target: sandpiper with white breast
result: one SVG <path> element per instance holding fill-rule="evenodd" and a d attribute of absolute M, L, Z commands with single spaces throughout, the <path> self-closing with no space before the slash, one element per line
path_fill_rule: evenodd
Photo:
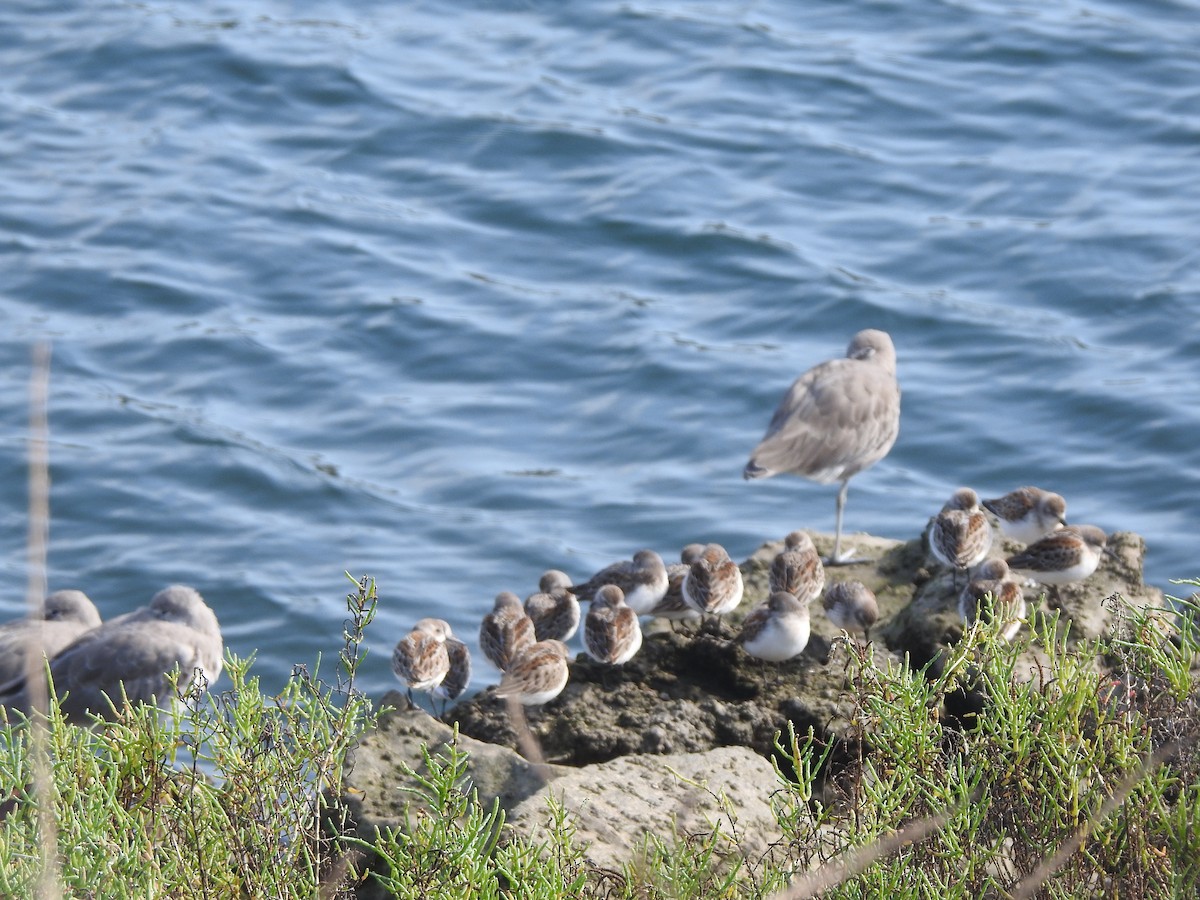
<path fill-rule="evenodd" d="M 415 623 L 412 630 L 396 644 L 392 656 L 392 669 L 397 678 L 407 687 L 409 703 L 413 704 L 412 691 L 431 691 L 443 681 L 450 669 L 450 663 L 446 645 L 447 640 L 453 636 L 450 625 L 444 620 L 433 618 L 424 618 Z"/>
<path fill-rule="evenodd" d="M 534 643 L 522 649 L 512 662 L 495 691 L 496 695 L 503 698 L 513 698 L 526 707 L 542 705 L 558 696 L 565 687 L 569 679 L 568 648 L 562 641 L 550 639 Z"/>
<path fill-rule="evenodd" d="M 1058 586 L 1083 581 L 1094 573 L 1099 565 L 1101 554 L 1110 553 L 1107 548 L 1107 536 L 1103 530 L 1093 525 L 1071 525 L 1051 533 L 1030 545 L 1023 551 L 1008 558 L 1006 562 L 1010 570 L 1026 574 L 1037 582 L 1054 587 L 1056 600 Z"/>
<path fill-rule="evenodd" d="M 825 593 L 822 604 L 828 618 L 834 625 L 852 634 L 861 632 L 865 642 L 870 640 L 869 630 L 878 622 L 879 612 L 876 594 L 860 581 L 843 581 L 830 584 Z"/>
<path fill-rule="evenodd" d="M 680 555 L 682 561 L 667 565 L 668 589 L 661 600 L 648 612 L 650 616 L 669 620 L 674 631 L 676 621 L 698 621 L 701 617 L 700 612 L 688 604 L 683 596 L 682 587 L 692 562 L 704 554 L 705 546 L 698 543 L 692 543 L 683 548 Z"/>
<path fill-rule="evenodd" d="M 525 612 L 533 623 L 537 641 L 551 640 L 568 641 L 575 633 L 581 620 L 581 611 L 578 599 L 570 590 L 570 580 L 566 573 L 552 569 L 544 572 L 539 581 L 539 590 L 526 598 L 524 605 Z"/>
<path fill-rule="evenodd" d="M 703 615 L 721 617 L 737 608 L 743 597 L 744 584 L 739 567 L 720 544 L 708 543 L 699 557 L 692 562 L 681 586 L 681 592 L 686 603 Z"/>
<path fill-rule="evenodd" d="M 634 555 L 632 560 L 621 560 L 606 567 L 581 584 L 569 588 L 581 600 L 591 600 L 604 585 L 614 585 L 621 589 L 626 604 L 639 615 L 648 614 L 667 592 L 668 578 L 666 567 L 658 553 L 648 549 L 643 549 Z"/>
<path fill-rule="evenodd" d="M 451 635 L 444 640 L 449 665 L 446 674 L 440 682 L 431 689 L 432 696 L 443 700 L 442 712 L 443 718 L 448 704 L 462 695 L 470 684 L 472 672 L 472 665 L 469 649 L 464 642 Z"/>
<path fill-rule="evenodd" d="M 1002 533 L 1006 536 L 1027 545 L 1066 525 L 1066 503 L 1061 495 L 1032 486 L 1026 486 L 1014 490 L 1000 497 L 982 500 L 983 507 L 995 515 Z"/>
<path fill-rule="evenodd" d="M 771 594 L 766 603 L 755 608 L 746 616 L 736 640 L 750 655 L 768 662 L 781 662 L 800 654 L 807 645 L 810 635 L 810 615 L 808 605 L 789 593 L 780 591 Z"/>
<path fill-rule="evenodd" d="M 982 563 L 960 595 L 958 602 L 958 613 L 967 627 L 971 626 L 977 619 L 984 622 L 1001 621 L 1001 634 L 1005 641 L 1011 641 L 1019 631 L 1022 619 L 1026 617 L 1027 607 L 1021 585 L 1010 577 L 1010 569 L 1004 559 L 989 559 Z"/>
<path fill-rule="evenodd" d="M 979 507 L 977 493 L 969 488 L 958 488 L 933 521 L 929 533 L 929 549 L 938 561 L 954 570 L 954 582 L 956 587 L 959 572 L 978 564 L 986 557 L 991 546 L 992 532 L 986 516 Z"/>

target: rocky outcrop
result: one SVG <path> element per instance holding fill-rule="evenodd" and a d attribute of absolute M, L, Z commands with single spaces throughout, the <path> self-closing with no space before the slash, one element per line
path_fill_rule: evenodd
<path fill-rule="evenodd" d="M 559 697 L 529 715 L 529 727 L 548 765 L 536 766 L 523 759 L 506 707 L 490 688 L 455 706 L 447 716 L 460 729 L 459 744 L 472 755 L 469 777 L 485 805 L 498 797 L 513 827 L 533 834 L 544 820 L 548 791 L 563 800 L 594 863 L 608 867 L 629 856 L 638 836 L 653 832 L 664 839 L 699 822 L 708 831 L 719 811 L 702 800 L 725 795 L 766 846 L 775 826 L 765 802 L 779 783 L 771 765 L 775 736 L 791 723 L 800 734 L 811 728 L 821 741 L 836 743 L 853 709 L 845 672 L 849 641 L 814 605 L 810 644 L 800 656 L 779 665 L 752 660 L 732 639 L 741 618 L 767 595 L 767 571 L 781 543 L 768 543 L 742 564 L 746 599 L 725 622 L 692 632 L 649 623 L 641 652 L 622 668 L 603 667 L 581 654 L 571 663 L 571 680 Z M 963 582 L 930 561 L 922 537 L 905 542 L 856 535 L 857 553 L 873 561 L 827 570 L 827 580 L 861 580 L 876 593 L 881 617 L 872 634 L 875 663 L 922 666 L 962 636 L 956 601 Z M 401 763 L 420 769 L 422 744 L 434 750 L 452 737 L 451 729 L 419 711 L 404 710 L 381 718 L 378 731 L 365 737 L 353 754 L 347 796 L 365 837 L 378 826 L 402 824 L 406 777 Z M 1144 542 L 1136 534 L 1116 533 L 1108 541 L 1113 553 L 1087 581 L 1048 594 L 1032 584 L 1026 592 L 1034 623 L 1055 611 L 1068 643 L 1100 636 L 1111 627 L 1119 604 L 1104 601 L 1115 594 L 1135 606 L 1162 606 L 1162 593 L 1141 583 Z M 818 550 L 828 554 L 833 539 L 813 534 Z M 1039 651 L 1027 650 L 1029 672 L 1037 672 Z M 992 555 L 1006 555 L 1020 548 L 997 543 Z M 383 699 L 402 709 L 408 705 L 400 694 Z"/>

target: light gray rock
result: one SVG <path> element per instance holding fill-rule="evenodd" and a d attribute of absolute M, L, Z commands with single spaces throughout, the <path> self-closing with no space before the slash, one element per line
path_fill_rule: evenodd
<path fill-rule="evenodd" d="M 427 774 L 422 748 L 427 747 L 431 757 L 440 754 L 454 737 L 454 730 L 419 708 L 408 709 L 405 695 L 390 691 L 380 703 L 395 707 L 394 711 L 380 718 L 377 729 L 363 737 L 349 755 L 345 785 L 344 798 L 361 837 L 370 841 L 380 828 L 403 826 L 406 804 L 414 809 L 420 806 L 410 789 L 415 783 L 405 770 L 406 765 L 421 775 Z M 494 799 L 499 799 L 501 808 L 508 809 L 540 791 L 546 782 L 572 770 L 564 767 L 533 764 L 506 747 L 478 740 L 459 734 L 458 747 L 469 754 L 466 789 L 475 788 L 483 808 L 488 808 Z"/>
<path fill-rule="evenodd" d="M 562 806 L 575 830 L 575 840 L 586 846 L 585 854 L 590 863 L 604 869 L 619 869 L 623 862 L 635 862 L 653 835 L 669 846 L 685 835 L 720 831 L 730 839 L 728 851 L 757 862 L 781 835 L 769 798 L 782 786 L 770 761 L 744 747 L 724 747 L 706 752 L 662 755 L 634 755 L 578 769 L 550 782 L 542 791 L 518 804 L 510 813 L 507 821 L 515 831 L 539 841 L 547 841 L 548 796 L 552 795 Z"/>

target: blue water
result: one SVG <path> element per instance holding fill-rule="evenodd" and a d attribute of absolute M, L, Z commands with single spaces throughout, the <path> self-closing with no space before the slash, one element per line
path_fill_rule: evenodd
<path fill-rule="evenodd" d="M 32 344 L 52 343 L 50 587 L 84 587 L 108 616 L 140 604 L 169 581 L 194 583 L 214 606 L 236 653 L 255 651 L 267 686 L 339 645 L 348 572 L 376 576 L 382 598 L 363 681 L 372 694 L 394 686 L 386 656 L 418 616 L 438 613 L 471 639 L 497 591 L 530 592 L 546 566 L 581 576 L 647 545 L 672 558 L 689 540 L 719 540 L 738 559 L 798 526 L 832 531 L 834 489 L 786 477 L 746 484 L 740 472 L 787 383 L 869 326 L 894 335 L 904 396 L 901 437 L 887 459 L 852 481 L 846 527 L 909 539 L 959 484 L 993 495 L 1030 482 L 1065 494 L 1070 519 L 1144 534 L 1149 582 L 1196 576 L 1200 455 L 1200 4 L 1161 2 L 469 2 L 8 2 L 0 13 L 0 565 L 0 614 L 19 614 L 25 585 L 27 388 Z M 496 676 L 479 660 L 476 687 Z"/>

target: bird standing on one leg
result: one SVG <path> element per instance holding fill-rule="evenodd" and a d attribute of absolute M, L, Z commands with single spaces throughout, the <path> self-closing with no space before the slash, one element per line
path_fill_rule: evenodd
<path fill-rule="evenodd" d="M 850 478 L 884 458 L 894 444 L 899 431 L 900 391 L 896 376 L 896 355 L 892 340 L 886 332 L 870 329 L 858 332 L 851 341 L 845 357 L 822 362 L 797 378 L 780 402 L 764 436 L 751 455 L 743 474 L 746 479 L 766 478 L 779 473 L 796 474 L 822 484 L 841 482 L 837 498 L 835 544 L 827 565 L 844 565 L 863 561 L 853 558 L 853 551 L 841 552 L 842 519 Z"/>

